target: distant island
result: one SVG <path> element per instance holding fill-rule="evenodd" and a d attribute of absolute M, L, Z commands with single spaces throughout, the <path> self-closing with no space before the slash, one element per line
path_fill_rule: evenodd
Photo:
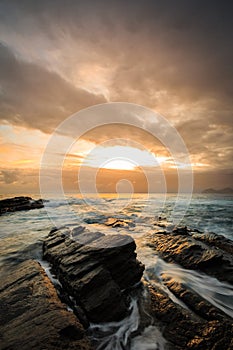
<path fill-rule="evenodd" d="M 233 194 L 233 189 L 228 187 L 226 188 L 220 189 L 218 190 L 211 188 L 206 189 L 202 191 L 202 193 L 207 194 L 212 194 L 210 193 L 217 194 Z"/>

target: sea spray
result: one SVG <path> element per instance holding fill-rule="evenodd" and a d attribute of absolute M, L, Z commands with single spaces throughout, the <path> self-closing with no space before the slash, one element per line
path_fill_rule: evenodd
<path fill-rule="evenodd" d="M 101 324 L 91 324 L 89 330 L 92 339 L 95 346 L 96 350 L 163 350 L 166 342 L 158 328 L 154 325 L 150 325 L 144 329 L 141 333 L 137 335 L 136 331 L 138 330 L 140 322 L 140 316 L 137 298 L 132 298 L 130 306 L 130 314 L 124 319 L 118 322 L 105 323 Z"/>
<path fill-rule="evenodd" d="M 184 308 L 188 309 L 186 305 L 172 293 L 164 283 L 163 279 L 163 275 L 177 282 L 181 283 L 196 293 L 229 316 L 233 318 L 233 287 L 228 283 L 222 282 L 215 278 L 193 270 L 185 269 L 176 264 L 166 262 L 157 256 L 151 248 L 143 247 L 138 250 L 138 255 L 140 260 L 146 265 L 146 269 L 144 275 L 145 280 L 155 287 L 158 286 L 168 295 L 171 300 Z"/>

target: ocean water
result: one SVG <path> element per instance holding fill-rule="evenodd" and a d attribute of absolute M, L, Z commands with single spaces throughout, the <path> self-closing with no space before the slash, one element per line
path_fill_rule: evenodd
<path fill-rule="evenodd" d="M 204 232 L 215 232 L 233 240 L 233 197 L 228 195 L 200 194 L 194 194 L 189 204 L 186 194 L 180 196 L 178 206 L 176 194 L 168 194 L 166 197 L 160 194 L 155 194 L 148 196 L 144 194 L 136 194 L 132 196 L 126 194 L 116 195 L 107 194 L 100 197 L 88 195 L 84 198 L 79 195 L 69 194 L 63 199 L 50 195 L 45 208 L 28 211 L 9 213 L 0 217 L 1 223 L 0 238 L 0 265 L 7 265 L 31 257 L 41 261 L 41 242 L 53 226 L 74 225 L 82 225 L 92 231 L 100 230 L 107 234 L 117 233 L 130 235 L 136 240 L 138 257 L 145 265 L 144 279 L 148 281 L 153 285 L 158 285 L 177 303 L 183 307 L 187 307 L 171 293 L 163 283 L 161 276 L 164 272 L 175 280 L 181 281 L 207 300 L 233 318 L 233 288 L 226 283 L 220 282 L 216 279 L 190 270 L 184 269 L 175 264 L 168 264 L 158 257 L 153 250 L 143 245 L 143 238 L 147 234 L 164 228 L 157 226 L 158 222 L 172 228 L 174 224 L 185 225 L 193 229 L 198 229 Z M 132 337 L 140 322 L 137 300 L 132 298 L 130 316 L 120 322 L 89 326 L 92 336 L 95 340 L 97 350 L 111 350 L 136 349 L 149 350 L 164 349 L 166 342 L 160 330 L 152 323 L 146 328 L 142 334 Z M 120 219 L 126 224 L 122 227 L 113 228 L 103 224 L 107 219 L 112 217 Z M 34 198 L 38 198 L 38 195 L 29 194 Z"/>

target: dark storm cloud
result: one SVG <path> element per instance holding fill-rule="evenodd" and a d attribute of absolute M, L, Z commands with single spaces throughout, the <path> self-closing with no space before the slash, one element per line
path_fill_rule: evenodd
<path fill-rule="evenodd" d="M 92 94 L 84 90 L 76 88 L 55 73 L 47 70 L 41 66 L 32 63 L 28 63 L 16 58 L 10 49 L 3 45 L 0 45 L 0 101 L 1 105 L 0 116 L 2 120 L 6 120 L 15 124 L 36 128 L 46 132 L 52 131 L 54 127 L 66 117 L 77 110 L 90 105 L 106 101 L 103 97 Z"/>
<path fill-rule="evenodd" d="M 96 51 L 102 56 L 114 58 L 117 62 L 117 69 L 111 86 L 113 98 L 133 100 L 141 97 L 141 103 L 152 106 L 159 105 L 159 97 L 154 97 L 152 93 L 148 97 L 148 92 L 159 90 L 167 90 L 170 97 L 175 97 L 180 101 L 194 101 L 209 97 L 215 99 L 219 98 L 230 103 L 233 90 L 233 48 L 232 41 L 233 27 L 232 14 L 233 6 L 232 2 L 208 1 L 147 1 L 58 1 L 2 1 L 2 21 L 6 28 L 21 32 L 22 36 L 40 35 L 49 39 L 55 46 L 61 35 L 81 42 L 80 36 L 90 47 L 90 56 L 95 55 Z"/>
<path fill-rule="evenodd" d="M 233 27 L 231 14 L 233 9 L 231 4 L 220 4 L 220 2 L 206 2 L 192 1 L 156 2 L 150 7 L 151 13 L 147 7 L 138 20 L 137 36 L 132 35 L 129 45 L 130 49 L 125 60 L 116 73 L 116 78 L 113 83 L 120 92 L 122 86 L 128 87 L 132 94 L 129 98 L 140 97 L 140 86 L 142 93 L 141 100 L 146 102 L 146 94 L 151 93 L 150 105 L 155 106 L 159 104 L 160 96 L 153 95 L 153 91 L 166 90 L 169 98 L 175 98 L 178 103 L 200 101 L 207 99 L 218 99 L 232 105 L 231 98 L 233 91 L 233 68 L 231 63 L 233 58 L 233 47 L 232 42 Z"/>

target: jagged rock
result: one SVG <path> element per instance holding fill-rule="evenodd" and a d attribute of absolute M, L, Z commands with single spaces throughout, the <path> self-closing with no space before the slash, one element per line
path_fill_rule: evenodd
<path fill-rule="evenodd" d="M 221 321 L 216 319 L 210 320 L 200 317 L 191 311 L 183 308 L 171 300 L 165 292 L 158 287 L 155 288 L 149 285 L 148 288 L 150 298 L 149 311 L 154 318 L 156 323 L 160 325 L 161 329 L 163 329 L 163 334 L 168 342 L 167 349 L 172 350 L 184 350 L 188 349 L 203 350 L 218 350 L 222 349 L 230 350 L 232 345 L 232 336 L 233 326 L 231 321 L 227 319 L 221 319 Z"/>
<path fill-rule="evenodd" d="M 230 240 L 218 238 L 216 235 L 193 233 L 186 228 L 178 229 L 172 232 L 162 231 L 157 232 L 152 235 L 148 236 L 147 242 L 148 246 L 154 248 L 162 258 L 169 262 L 176 262 L 188 269 L 198 270 L 218 278 L 219 280 L 226 281 L 232 284 L 233 282 L 233 258 L 231 253 L 233 245 Z"/>
<path fill-rule="evenodd" d="M 215 320 L 226 322 L 231 322 L 231 318 L 222 311 L 200 296 L 187 286 L 182 283 L 178 282 L 174 280 L 169 276 L 163 273 L 162 277 L 164 282 L 171 292 L 189 308 L 193 312 L 198 316 L 203 319 L 210 321 Z"/>
<path fill-rule="evenodd" d="M 111 226 L 112 228 L 123 227 L 127 228 L 132 227 L 136 226 L 135 225 L 134 223 L 129 220 L 125 220 L 116 218 L 109 218 L 103 223 L 107 226 Z"/>
<path fill-rule="evenodd" d="M 122 290 L 130 288 L 138 282 L 139 282 L 143 274 L 144 266 L 137 260 L 135 251 L 136 247 L 134 240 L 130 236 L 122 235 L 105 235 L 99 232 L 91 232 L 81 227 L 72 229 L 66 228 L 51 231 L 44 243 L 43 252 L 44 258 L 50 262 L 65 291 L 71 295 L 79 306 L 81 306 L 90 321 L 95 322 L 103 322 L 121 320 L 127 313 L 127 301 Z"/>
<path fill-rule="evenodd" d="M 222 249 L 222 250 L 231 254 L 233 254 L 233 242 L 225 237 L 221 235 L 218 235 L 214 233 L 203 233 L 197 232 L 199 233 L 192 233 L 192 237 L 196 240 L 201 241 L 208 245 L 212 247 L 216 247 Z"/>
<path fill-rule="evenodd" d="M 41 266 L 35 261 L 31 260 L 27 260 L 22 263 L 2 269 L 1 270 L 0 299 L 0 341 L 2 350 L 34 350 L 57 350 L 61 349 L 74 350 L 78 349 L 83 350 L 90 350 L 91 346 L 85 334 L 83 327 L 73 313 L 68 311 L 65 305 L 61 303 L 53 286 Z"/>
<path fill-rule="evenodd" d="M 189 234 L 190 230 L 186 227 L 188 226 L 183 226 L 185 227 L 177 227 L 173 229 L 172 234 L 175 235 L 185 235 L 185 236 Z"/>
<path fill-rule="evenodd" d="M 159 285 L 153 286 L 148 283 L 148 288 L 151 299 L 150 311 L 156 322 L 160 324 L 164 336 L 169 342 L 169 349 L 176 350 L 190 349 L 203 350 L 213 350 L 222 349 L 230 350 L 232 347 L 232 338 L 233 326 L 232 319 L 222 311 L 196 293 L 186 284 L 175 280 L 168 274 L 163 273 L 160 277 L 165 285 L 169 289 L 172 294 L 165 293 L 165 289 L 161 289 Z M 159 231 L 153 234 L 147 236 L 147 245 L 155 249 L 160 256 L 165 260 L 172 263 L 178 263 L 188 269 L 198 270 L 224 281 L 233 282 L 232 246 L 232 242 L 224 237 L 213 234 L 204 234 L 199 232 L 195 232 L 185 227 L 181 228 L 177 228 L 171 232 L 167 231 Z M 173 295 L 172 300 L 169 296 Z"/>
<path fill-rule="evenodd" d="M 121 219 L 113 217 L 110 217 L 106 218 L 106 216 L 102 215 L 103 216 L 98 216 L 98 218 L 88 218 L 84 219 L 85 222 L 89 224 L 101 224 L 105 225 L 109 227 L 116 228 L 126 228 L 135 227 L 135 225 L 131 220 Z"/>
<path fill-rule="evenodd" d="M 30 197 L 13 197 L 15 198 L 11 198 L 5 199 L 0 201 L 0 215 L 8 212 L 12 212 L 26 210 L 39 209 L 44 207 L 43 201 L 42 199 L 36 200 L 34 200 Z"/>

